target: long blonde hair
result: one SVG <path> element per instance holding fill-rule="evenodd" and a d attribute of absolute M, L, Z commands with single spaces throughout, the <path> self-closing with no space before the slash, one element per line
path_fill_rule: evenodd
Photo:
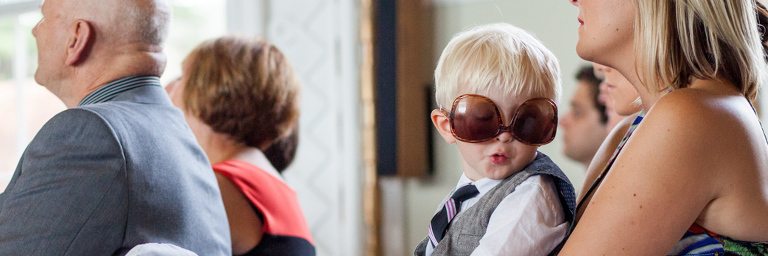
<path fill-rule="evenodd" d="M 661 90 L 684 88 L 689 85 L 692 79 L 725 79 L 737 86 L 748 99 L 755 100 L 759 89 L 765 81 L 768 68 L 763 57 L 763 51 L 757 24 L 755 0 L 677 0 L 673 1 L 635 0 L 636 12 L 635 29 L 636 33 L 635 40 L 636 51 L 638 56 L 637 71 L 644 85 L 650 90 Z"/>

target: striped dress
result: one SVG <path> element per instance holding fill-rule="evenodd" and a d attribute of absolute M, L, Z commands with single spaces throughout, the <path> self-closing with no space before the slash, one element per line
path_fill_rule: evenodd
<path fill-rule="evenodd" d="M 678 242 L 669 255 L 690 255 L 709 256 L 724 255 L 759 256 L 768 255 L 768 243 L 749 242 L 741 241 L 713 233 L 694 223 L 688 230 L 680 241 Z"/>

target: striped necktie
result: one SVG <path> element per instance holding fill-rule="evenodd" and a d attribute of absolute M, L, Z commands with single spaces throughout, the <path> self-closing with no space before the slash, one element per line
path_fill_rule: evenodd
<path fill-rule="evenodd" d="M 451 220 L 456 216 L 461 209 L 462 202 L 475 196 L 479 193 L 478 189 L 473 185 L 469 183 L 457 189 L 441 210 L 433 217 L 429 226 L 428 234 L 431 245 L 433 249 L 443 237 Z"/>

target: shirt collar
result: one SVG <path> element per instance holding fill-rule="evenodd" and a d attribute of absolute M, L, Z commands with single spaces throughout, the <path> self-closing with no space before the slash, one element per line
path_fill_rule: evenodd
<path fill-rule="evenodd" d="M 126 77 L 113 81 L 89 94 L 77 105 L 81 106 L 105 102 L 114 98 L 119 94 L 126 91 L 140 87 L 147 86 L 161 86 L 159 77 L 155 76 L 129 76 L 131 77 Z"/>
<path fill-rule="evenodd" d="M 479 195 L 483 195 L 501 182 L 503 181 L 501 180 L 495 180 L 487 178 L 483 178 L 475 181 L 470 180 L 465 174 L 462 174 L 456 186 L 456 188 L 458 188 L 469 183 L 475 185 L 479 192 Z"/>

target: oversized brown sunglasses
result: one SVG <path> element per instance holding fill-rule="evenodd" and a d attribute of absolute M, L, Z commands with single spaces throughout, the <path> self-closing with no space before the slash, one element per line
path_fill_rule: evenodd
<path fill-rule="evenodd" d="M 449 119 L 452 135 L 460 141 L 473 143 L 491 140 L 503 132 L 510 131 L 515 139 L 525 144 L 537 146 L 550 143 L 555 137 L 558 119 L 556 104 L 549 98 L 532 98 L 522 103 L 517 109 L 509 126 L 504 126 L 503 119 L 497 106 L 491 99 L 480 95 L 470 94 L 464 94 L 455 99 L 449 113 L 442 109 Z"/>

